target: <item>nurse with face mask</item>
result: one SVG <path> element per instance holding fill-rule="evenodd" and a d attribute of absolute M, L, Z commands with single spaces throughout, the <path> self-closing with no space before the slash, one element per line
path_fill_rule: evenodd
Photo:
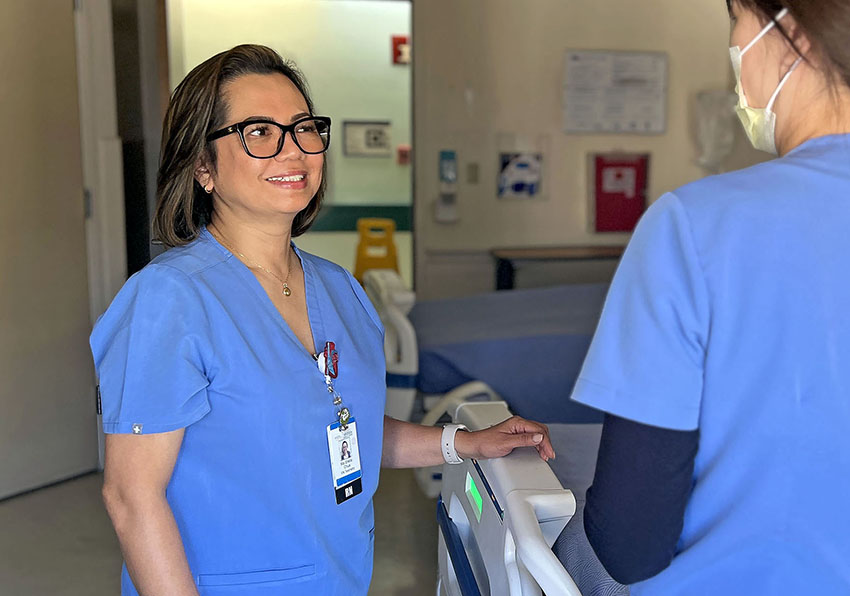
<path fill-rule="evenodd" d="M 742 49 L 738 46 L 730 47 L 730 55 L 736 80 L 736 92 L 738 96 L 738 103 L 736 107 L 736 112 L 743 126 L 748 139 L 756 149 L 776 155 L 777 149 L 775 141 L 776 123 L 776 114 L 772 109 L 778 97 L 780 92 L 802 60 L 802 56 L 798 56 L 771 96 L 765 108 L 756 108 L 749 106 L 742 85 L 742 77 L 741 73 L 743 56 L 769 32 L 773 29 L 778 22 L 788 14 L 788 8 L 783 8 L 776 17 L 767 24 L 757 36 Z"/>
<path fill-rule="evenodd" d="M 649 209 L 636 230 L 615 277 L 599 325 L 572 398 L 607 412 L 594 482 L 587 495 L 584 523 L 590 543 L 613 578 L 631 586 L 632 596 L 823 594 L 850 594 L 850 278 L 850 2 L 830 0 L 733 0 L 728 6 L 732 22 L 731 53 L 739 100 L 736 109 L 752 145 L 779 157 L 751 168 L 701 180 L 663 196 Z"/>

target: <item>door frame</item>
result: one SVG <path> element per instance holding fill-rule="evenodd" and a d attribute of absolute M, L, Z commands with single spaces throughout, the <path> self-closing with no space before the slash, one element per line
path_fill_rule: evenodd
<path fill-rule="evenodd" d="M 122 142 L 118 135 L 114 61 L 112 12 L 110 0 L 75 0 L 74 7 L 83 172 L 83 178 L 86 206 L 86 235 L 90 320 L 93 325 L 126 281 L 127 271 Z M 103 467 L 104 435 L 98 423 L 99 469 Z"/>

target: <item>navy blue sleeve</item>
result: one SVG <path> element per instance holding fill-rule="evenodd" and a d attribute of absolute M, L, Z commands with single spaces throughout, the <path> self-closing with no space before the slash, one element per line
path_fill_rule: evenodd
<path fill-rule="evenodd" d="M 699 442 L 699 431 L 673 430 L 642 424 L 606 413 L 593 484 L 587 493 L 584 517 L 585 530 L 589 541 L 601 562 L 613 579 L 624 584 L 632 584 L 652 577 L 667 567 L 673 559 L 682 530 L 685 510 L 693 485 L 694 462 Z"/>

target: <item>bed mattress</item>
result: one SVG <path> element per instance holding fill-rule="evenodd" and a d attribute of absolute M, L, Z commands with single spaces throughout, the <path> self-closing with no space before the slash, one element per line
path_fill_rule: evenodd
<path fill-rule="evenodd" d="M 574 284 L 541 289 L 503 291 L 462 298 L 417 303 L 411 311 L 410 319 L 416 331 L 419 350 L 419 371 L 416 387 L 425 394 L 443 394 L 468 381 L 479 380 L 488 384 L 507 401 L 513 412 L 521 416 L 547 422 L 579 423 L 602 422 L 602 413 L 570 401 L 569 397 L 590 344 L 608 289 L 608 284 Z"/>

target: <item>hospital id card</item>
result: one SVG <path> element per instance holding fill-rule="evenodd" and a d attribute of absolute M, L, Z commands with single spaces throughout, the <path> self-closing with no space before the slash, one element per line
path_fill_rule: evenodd
<path fill-rule="evenodd" d="M 362 477 L 358 443 L 355 420 L 351 418 L 344 431 L 339 422 L 334 423 L 327 427 L 327 432 L 334 488 L 337 505 L 342 503 L 362 492 Z"/>

